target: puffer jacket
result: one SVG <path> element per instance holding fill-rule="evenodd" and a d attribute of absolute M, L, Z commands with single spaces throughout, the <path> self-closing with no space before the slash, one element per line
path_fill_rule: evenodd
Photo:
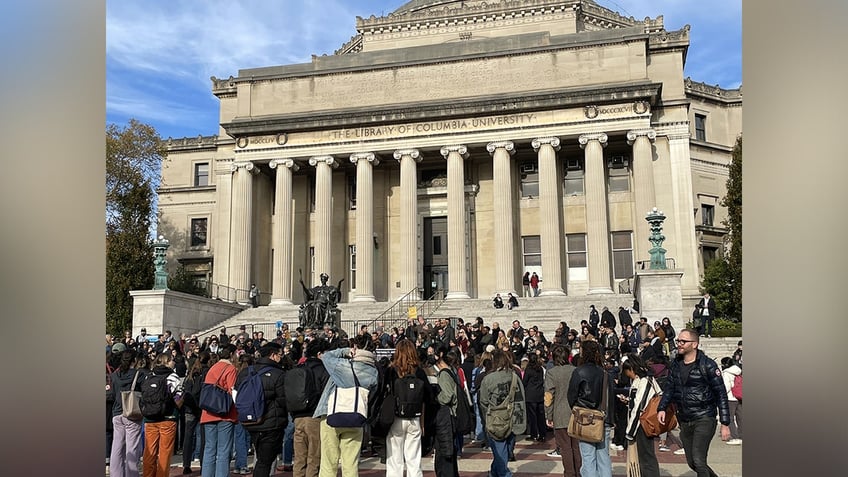
<path fill-rule="evenodd" d="M 571 409 L 576 405 L 591 409 L 599 409 L 603 399 L 603 383 L 606 372 L 603 367 L 592 363 L 587 363 L 577 367 L 572 374 L 568 389 L 568 402 Z M 614 403 L 616 399 L 613 386 L 613 380 L 610 376 L 607 380 L 607 401 L 605 421 L 607 425 L 613 426 L 615 422 L 615 407 Z"/>
<path fill-rule="evenodd" d="M 726 391 L 722 377 L 722 372 L 714 361 L 706 356 L 702 351 L 698 349 L 695 363 L 690 372 L 687 380 L 683 383 L 681 378 L 682 357 L 674 360 L 671 365 L 669 375 L 663 392 L 663 396 L 658 406 L 658 411 L 665 411 L 672 401 L 677 405 L 677 417 L 679 421 L 688 422 L 705 417 L 715 418 L 718 410 L 719 422 L 724 425 L 730 425 L 730 415 Z"/>
<path fill-rule="evenodd" d="M 261 377 L 265 402 L 265 411 L 263 415 L 263 419 L 260 423 L 245 426 L 245 429 L 251 432 L 266 431 L 285 428 L 288 423 L 288 414 L 286 409 L 284 372 L 280 364 L 267 357 L 261 357 L 251 366 L 258 372 L 267 367 L 272 368 L 263 373 Z M 246 367 L 240 372 L 236 381 L 236 387 L 248 377 L 249 367 Z"/>

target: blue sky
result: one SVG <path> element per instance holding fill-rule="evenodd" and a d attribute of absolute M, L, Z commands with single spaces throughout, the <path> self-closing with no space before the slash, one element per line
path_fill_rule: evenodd
<path fill-rule="evenodd" d="M 211 92 L 211 76 L 223 78 L 238 76 L 238 69 L 309 62 L 312 55 L 331 54 L 355 34 L 355 18 L 385 15 L 404 4 L 406 0 L 329 0 L 205 1 L 163 0 L 137 1 L 107 0 L 106 23 L 106 123 L 126 124 L 131 117 L 154 126 L 164 139 L 217 134 L 218 100 Z M 685 75 L 695 80 L 727 88 L 740 87 L 742 80 L 742 0 L 598 0 L 599 4 L 622 14 L 640 19 L 663 15 L 666 30 L 678 30 L 688 23 L 691 27 Z"/>

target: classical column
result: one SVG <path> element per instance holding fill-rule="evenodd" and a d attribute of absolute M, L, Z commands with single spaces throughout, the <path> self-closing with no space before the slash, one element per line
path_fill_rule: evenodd
<path fill-rule="evenodd" d="M 676 259 L 676 268 L 683 268 L 682 291 L 684 295 L 695 296 L 699 294 L 698 253 L 698 245 L 695 235 L 694 205 L 691 165 L 691 158 L 689 148 L 689 130 L 681 127 L 676 131 L 668 131 L 671 178 L 671 186 L 673 202 L 673 215 L 669 215 L 666 224 L 672 226 L 676 239 L 670 237 L 665 243 L 670 255 Z"/>
<path fill-rule="evenodd" d="M 556 137 L 535 138 L 531 144 L 533 148 L 538 154 L 540 215 L 543 219 L 541 223 L 541 233 L 540 237 L 542 257 L 542 277 L 543 281 L 540 296 L 554 295 L 559 296 L 565 295 L 562 284 L 562 252 L 561 243 L 563 230 L 561 226 L 562 211 L 559 201 L 559 193 L 560 185 L 557 172 L 556 153 L 560 148 L 560 139 Z"/>
<path fill-rule="evenodd" d="M 447 191 L 448 213 L 448 259 L 449 291 L 445 299 L 465 299 L 470 298 L 467 291 L 466 253 L 466 236 L 464 178 L 464 159 L 468 157 L 467 147 L 463 145 L 450 145 L 441 148 L 440 153 L 447 159 L 447 168 L 448 182 Z"/>
<path fill-rule="evenodd" d="M 656 132 L 652 129 L 640 129 L 627 132 L 627 139 L 628 145 L 632 145 L 632 164 L 634 180 L 635 224 L 634 237 L 634 249 L 636 260 L 648 260 L 649 240 L 649 230 L 648 223 L 643 218 L 656 204 L 656 199 L 653 172 L 651 144 L 656 139 Z"/>
<path fill-rule="evenodd" d="M 314 280 L 318 278 L 322 272 L 332 277 L 331 258 L 332 193 L 332 169 L 338 167 L 338 163 L 333 156 L 317 156 L 309 159 L 309 164 L 316 168 L 315 193 L 315 236 L 314 240 L 315 268 Z M 311 285 L 318 285 L 318 282 Z"/>
<path fill-rule="evenodd" d="M 234 175 L 232 189 L 232 214 L 230 234 L 230 269 L 229 286 L 237 290 L 243 291 L 243 294 L 236 294 L 235 298 L 247 302 L 247 292 L 253 279 L 251 275 L 252 255 L 252 198 L 253 176 L 259 173 L 259 169 L 251 162 L 236 162 L 231 165 L 231 170 Z"/>
<path fill-rule="evenodd" d="M 357 260 L 356 293 L 352 301 L 359 302 L 374 302 L 374 260 L 373 231 L 373 166 L 378 165 L 380 161 L 373 152 L 350 154 L 350 161 L 356 165 L 357 169 L 356 196 L 356 250 Z"/>
<path fill-rule="evenodd" d="M 607 143 L 608 138 L 605 133 L 582 134 L 578 139 L 580 145 L 585 151 L 585 197 L 586 203 L 589 288 L 588 294 L 595 294 L 614 293 L 611 286 L 608 212 L 605 173 L 606 165 L 604 161 L 603 148 Z"/>
<path fill-rule="evenodd" d="M 271 160 L 269 165 L 272 169 L 276 169 L 275 204 L 274 216 L 275 230 L 273 273 L 273 284 L 271 306 L 292 304 L 292 243 L 293 239 L 292 216 L 293 211 L 292 202 L 292 174 L 300 168 L 293 160 L 289 159 Z"/>
<path fill-rule="evenodd" d="M 512 204 L 512 177 L 510 156 L 515 153 L 514 143 L 510 141 L 488 143 L 486 149 L 493 157 L 494 206 L 495 272 L 495 282 L 496 292 L 506 296 L 509 292 L 517 295 L 514 285 L 516 280 L 514 262 L 515 253 Z"/>
<path fill-rule="evenodd" d="M 422 157 L 418 149 L 395 150 L 393 157 L 400 162 L 400 248 L 399 252 L 400 260 L 400 271 L 399 276 L 401 284 L 401 289 L 397 291 L 403 294 L 413 289 L 418 287 L 417 272 L 418 245 L 417 230 L 417 163 L 421 162 Z"/>

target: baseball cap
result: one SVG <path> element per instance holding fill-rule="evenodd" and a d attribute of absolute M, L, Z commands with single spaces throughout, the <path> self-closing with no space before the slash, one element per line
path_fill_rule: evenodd
<path fill-rule="evenodd" d="M 142 333 L 146 333 L 147 332 L 146 328 L 142 328 L 141 331 Z"/>
<path fill-rule="evenodd" d="M 120 353 L 126 350 L 126 345 L 122 343 L 116 343 L 112 345 L 111 349 L 112 353 Z"/>

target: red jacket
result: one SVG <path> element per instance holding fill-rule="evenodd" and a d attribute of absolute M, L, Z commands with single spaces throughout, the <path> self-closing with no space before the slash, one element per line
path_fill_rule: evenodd
<path fill-rule="evenodd" d="M 204 383 L 209 384 L 217 384 L 222 388 L 231 392 L 235 385 L 237 377 L 237 372 L 236 367 L 227 360 L 222 359 L 215 363 L 208 371 L 205 378 Z M 212 414 L 205 410 L 202 410 L 200 424 L 224 421 L 230 421 L 235 423 L 238 419 L 236 406 L 232 405 L 229 413 L 226 417 L 222 417 Z"/>

